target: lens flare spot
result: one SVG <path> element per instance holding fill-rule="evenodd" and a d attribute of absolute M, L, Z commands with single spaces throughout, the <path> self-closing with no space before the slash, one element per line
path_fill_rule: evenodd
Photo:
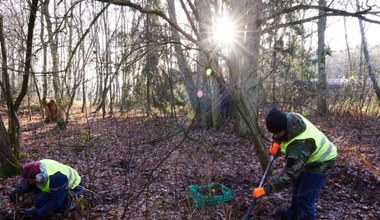
<path fill-rule="evenodd" d="M 210 68 L 209 67 L 206 71 L 206 75 L 209 76 L 212 74 L 212 69 Z"/>
<path fill-rule="evenodd" d="M 199 98 L 203 96 L 203 91 L 202 90 L 198 90 L 197 94 L 197 98 L 198 96 Z"/>

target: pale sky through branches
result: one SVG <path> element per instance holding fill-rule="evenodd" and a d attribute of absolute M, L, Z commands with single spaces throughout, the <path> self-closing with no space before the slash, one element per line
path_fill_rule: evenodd
<path fill-rule="evenodd" d="M 336 17 L 330 18 L 330 16 L 327 20 L 326 37 L 326 43 L 331 49 L 335 50 L 345 50 L 346 48 L 345 31 L 343 17 Z M 351 49 L 354 48 L 359 47 L 361 43 L 361 36 L 359 26 L 359 22 L 357 18 L 346 18 L 347 33 L 349 45 Z M 372 24 L 364 21 L 367 42 L 370 48 L 377 46 L 380 46 L 380 25 L 376 24 Z"/>

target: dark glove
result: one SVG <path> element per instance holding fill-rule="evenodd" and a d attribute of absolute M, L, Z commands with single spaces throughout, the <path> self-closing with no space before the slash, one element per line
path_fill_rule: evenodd
<path fill-rule="evenodd" d="M 9 196 L 10 200 L 12 203 L 16 203 L 18 198 L 20 195 L 19 191 L 15 189 L 16 190 L 13 190 Z"/>
<path fill-rule="evenodd" d="M 24 218 L 31 219 L 29 218 L 33 218 L 37 216 L 38 216 L 37 209 L 35 206 L 33 206 L 30 208 L 21 210 L 21 212 L 24 216 Z"/>
<path fill-rule="evenodd" d="M 21 184 L 17 184 L 15 188 L 11 193 L 9 196 L 10 197 L 10 201 L 13 203 L 17 202 L 18 198 L 25 192 L 25 186 L 24 186 Z"/>

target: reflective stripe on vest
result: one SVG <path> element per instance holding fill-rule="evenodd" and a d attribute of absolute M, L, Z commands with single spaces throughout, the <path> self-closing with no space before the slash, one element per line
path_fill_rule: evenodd
<path fill-rule="evenodd" d="M 314 139 L 317 148 L 311 155 L 307 162 L 308 164 L 316 162 L 321 162 L 328 161 L 337 157 L 337 149 L 323 133 L 315 126 L 308 120 L 304 117 L 298 114 L 295 114 L 299 116 L 306 125 L 306 127 L 305 131 L 300 134 L 289 141 L 281 142 L 281 153 L 285 153 L 287 148 L 289 144 L 296 140 Z"/>
<path fill-rule="evenodd" d="M 42 190 L 44 192 L 49 192 L 52 190 L 58 190 L 49 187 L 50 183 L 50 176 L 54 175 L 55 173 L 59 172 L 65 175 L 68 179 L 68 183 L 66 184 L 66 188 L 71 189 L 73 189 L 79 185 L 81 181 L 81 177 L 79 175 L 76 170 L 66 165 L 60 163 L 56 161 L 48 159 L 42 159 L 44 160 L 40 160 L 41 164 L 43 167 L 42 171 L 43 169 L 46 173 L 47 179 L 46 183 L 42 184 L 36 184 L 38 188 Z"/>

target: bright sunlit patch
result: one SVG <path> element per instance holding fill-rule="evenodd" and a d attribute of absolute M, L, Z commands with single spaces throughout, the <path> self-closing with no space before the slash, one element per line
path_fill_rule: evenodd
<path fill-rule="evenodd" d="M 220 46 L 227 46 L 232 45 L 234 41 L 236 36 L 236 32 L 235 28 L 234 23 L 229 20 L 228 17 L 222 17 L 217 21 L 216 21 L 213 27 L 213 32 L 214 38 Z"/>

